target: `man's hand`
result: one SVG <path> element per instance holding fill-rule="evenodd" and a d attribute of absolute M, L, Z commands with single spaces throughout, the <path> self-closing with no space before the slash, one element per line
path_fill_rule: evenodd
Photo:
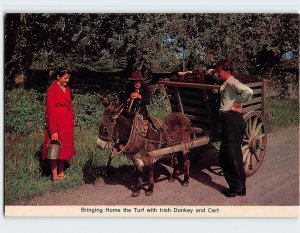
<path fill-rule="evenodd" d="M 58 140 L 58 133 L 56 132 L 52 134 L 51 135 L 51 140 Z"/>
<path fill-rule="evenodd" d="M 132 94 L 131 92 L 131 98 L 133 99 L 137 99 L 135 98 L 141 99 L 141 95 L 137 92 L 133 92 Z"/>
<path fill-rule="evenodd" d="M 232 104 L 232 108 L 236 111 L 240 113 L 242 113 L 242 109 L 237 105 L 236 104 Z"/>

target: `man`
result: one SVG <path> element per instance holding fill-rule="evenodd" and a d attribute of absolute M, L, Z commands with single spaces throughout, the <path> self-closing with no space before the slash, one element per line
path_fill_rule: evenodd
<path fill-rule="evenodd" d="M 146 78 L 143 78 L 139 72 L 133 72 L 131 76 L 131 77 L 127 79 L 131 82 L 123 94 L 120 98 L 120 102 L 126 103 L 126 110 L 130 115 L 134 115 L 136 113 L 134 112 L 138 112 L 145 118 L 143 119 L 148 119 L 148 111 L 146 105 L 150 105 L 150 94 L 148 88 L 144 82 Z"/>
<path fill-rule="evenodd" d="M 233 68 L 231 61 L 227 60 L 222 60 L 217 63 L 214 76 L 218 76 L 220 81 L 222 84 L 220 88 L 221 100 L 220 104 L 221 122 L 222 129 L 221 136 L 221 140 L 222 140 L 219 153 L 219 157 L 220 165 L 223 171 L 224 176 L 229 186 L 229 189 L 222 191 L 226 197 L 245 196 L 246 194 L 246 187 L 245 183 L 246 179 L 243 167 L 243 157 L 241 147 L 246 124 L 243 118 L 242 109 L 242 104 L 250 99 L 253 94 L 253 90 L 240 82 L 232 76 Z"/>

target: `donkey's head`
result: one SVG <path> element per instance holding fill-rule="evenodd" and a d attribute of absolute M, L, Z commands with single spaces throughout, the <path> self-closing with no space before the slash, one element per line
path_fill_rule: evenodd
<path fill-rule="evenodd" d="M 122 112 L 124 108 L 124 104 L 115 109 L 114 103 L 110 103 L 104 111 L 101 119 L 100 120 L 100 124 L 98 137 L 97 144 L 99 146 L 103 149 L 104 148 L 111 148 L 118 140 L 118 133 L 116 127 L 116 121 Z"/>

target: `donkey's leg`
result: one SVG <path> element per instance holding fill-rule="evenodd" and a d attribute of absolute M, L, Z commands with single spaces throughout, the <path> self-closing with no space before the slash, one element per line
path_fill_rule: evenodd
<path fill-rule="evenodd" d="M 169 182 L 174 182 L 176 178 L 177 179 L 178 177 L 178 171 L 179 165 L 177 155 L 177 153 L 174 153 L 173 156 L 173 171 L 169 179 Z"/>
<path fill-rule="evenodd" d="M 153 194 L 154 184 L 153 171 L 154 173 L 154 160 L 153 158 L 149 156 L 148 159 L 148 180 L 149 184 L 148 189 L 147 189 L 145 194 L 147 195 L 145 196 L 151 196 Z"/>
<path fill-rule="evenodd" d="M 142 171 L 143 165 L 139 159 L 134 159 L 133 162 L 136 170 L 137 180 L 137 185 L 134 189 L 131 195 L 133 197 L 138 197 L 140 194 L 140 192 L 142 188 Z"/>
<path fill-rule="evenodd" d="M 187 187 L 189 182 L 189 177 L 190 161 L 190 154 L 188 150 L 184 150 L 183 153 L 184 169 L 184 178 L 182 184 L 183 187 Z"/>

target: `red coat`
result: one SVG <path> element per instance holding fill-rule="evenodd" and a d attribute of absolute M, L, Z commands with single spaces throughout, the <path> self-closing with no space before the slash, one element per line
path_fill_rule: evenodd
<path fill-rule="evenodd" d="M 42 152 L 42 159 L 46 159 L 47 153 L 47 145 L 51 136 L 51 134 L 56 132 L 58 133 L 58 137 L 62 144 L 59 157 L 60 160 L 68 160 L 72 158 L 75 153 L 74 136 L 74 113 L 70 90 L 68 86 L 65 92 L 62 90 L 57 82 L 53 82 L 50 86 L 47 91 L 46 102 L 46 130 L 45 135 Z"/>

